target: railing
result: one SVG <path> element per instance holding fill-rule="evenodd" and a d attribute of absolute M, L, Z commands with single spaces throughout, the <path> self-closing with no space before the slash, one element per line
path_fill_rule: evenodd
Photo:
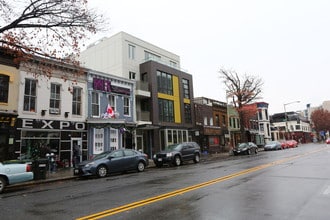
<path fill-rule="evenodd" d="M 149 91 L 148 82 L 141 81 L 137 81 L 136 84 L 136 89 L 138 90 Z"/>
<path fill-rule="evenodd" d="M 137 111 L 137 120 L 140 121 L 150 121 L 150 112 L 146 111 Z"/>

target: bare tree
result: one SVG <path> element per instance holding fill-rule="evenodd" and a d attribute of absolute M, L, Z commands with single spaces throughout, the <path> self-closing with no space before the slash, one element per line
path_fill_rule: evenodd
<path fill-rule="evenodd" d="M 330 130 L 330 112 L 322 108 L 315 110 L 311 113 L 311 118 L 314 128 L 317 132 L 323 131 L 327 131 Z"/>
<path fill-rule="evenodd" d="M 106 30 L 101 27 L 105 24 L 102 15 L 98 15 L 95 11 L 87 8 L 88 0 L 18 0 L 14 1 L 8 0 L 0 0 L 0 47 L 15 57 L 16 61 L 20 62 L 24 59 L 35 56 L 78 65 L 79 63 L 75 60 L 79 55 L 84 39 L 100 30 Z"/>
<path fill-rule="evenodd" d="M 256 76 L 244 74 L 241 78 L 236 71 L 221 69 L 220 72 L 220 77 L 222 78 L 226 88 L 226 95 L 227 97 L 233 105 L 233 106 L 237 111 L 239 113 L 240 121 L 241 141 L 246 142 L 247 140 L 245 129 L 246 126 L 245 123 L 248 119 L 245 117 L 248 117 L 252 114 L 249 112 L 245 112 L 244 106 L 251 103 L 256 100 L 262 98 L 260 97 L 262 90 L 263 83 L 262 79 Z"/>

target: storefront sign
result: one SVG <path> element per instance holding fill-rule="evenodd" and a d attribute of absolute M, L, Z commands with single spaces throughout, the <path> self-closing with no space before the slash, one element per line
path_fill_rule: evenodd
<path fill-rule="evenodd" d="M 50 120 L 27 119 L 20 119 L 18 122 L 18 127 L 33 129 L 31 128 L 38 129 L 51 129 L 70 130 L 85 130 L 85 123 L 83 122 L 60 121 Z"/>
<path fill-rule="evenodd" d="M 107 79 L 105 79 L 93 78 L 93 89 L 96 90 L 107 92 L 111 92 L 120 94 L 129 95 L 130 95 L 130 89 L 125 88 L 117 86 L 115 86 L 111 85 L 111 81 Z"/>

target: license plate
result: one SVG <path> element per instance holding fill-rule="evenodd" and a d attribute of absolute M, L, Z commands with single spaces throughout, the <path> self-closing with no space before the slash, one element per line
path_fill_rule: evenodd
<path fill-rule="evenodd" d="M 162 158 L 158 158 L 158 161 L 162 161 Z"/>

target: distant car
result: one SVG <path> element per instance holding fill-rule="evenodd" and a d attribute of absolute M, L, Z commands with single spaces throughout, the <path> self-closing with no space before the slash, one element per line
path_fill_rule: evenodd
<path fill-rule="evenodd" d="M 280 142 L 278 141 L 271 141 L 265 145 L 264 148 L 265 151 L 272 150 L 282 150 L 282 146 Z"/>
<path fill-rule="evenodd" d="M 327 138 L 326 140 L 326 144 L 330 144 L 330 138 Z"/>
<path fill-rule="evenodd" d="M 105 152 L 95 156 L 93 159 L 84 161 L 78 164 L 78 165 L 74 170 L 74 175 L 79 176 L 91 176 L 104 177 L 112 173 L 116 173 L 121 172 L 135 170 L 142 173 L 149 164 L 148 156 L 142 152 L 131 149 L 119 149 L 117 150 Z"/>
<path fill-rule="evenodd" d="M 162 151 L 157 153 L 153 156 L 153 160 L 155 164 L 158 167 L 162 167 L 164 163 L 165 164 L 172 164 L 176 166 L 180 166 L 184 161 L 194 161 L 195 163 L 199 163 L 200 161 L 201 150 L 199 145 L 195 142 L 182 142 L 184 143 L 180 143 L 167 146 L 165 150 Z"/>
<path fill-rule="evenodd" d="M 248 142 L 246 143 L 240 143 L 237 147 L 233 149 L 233 153 L 234 155 L 238 155 L 247 154 L 247 155 L 254 154 L 258 154 L 258 146 L 252 142 Z"/>
<path fill-rule="evenodd" d="M 288 148 L 288 144 L 287 141 L 283 140 L 280 141 L 281 145 L 282 150 L 283 149 L 287 149 Z"/>
<path fill-rule="evenodd" d="M 0 163 L 0 193 L 2 193 L 7 185 L 24 182 L 28 181 L 33 180 L 33 174 L 31 164 L 23 163 Z"/>
<path fill-rule="evenodd" d="M 286 143 L 287 141 L 288 148 L 293 148 L 298 147 L 298 142 L 294 140 L 287 140 Z"/>

